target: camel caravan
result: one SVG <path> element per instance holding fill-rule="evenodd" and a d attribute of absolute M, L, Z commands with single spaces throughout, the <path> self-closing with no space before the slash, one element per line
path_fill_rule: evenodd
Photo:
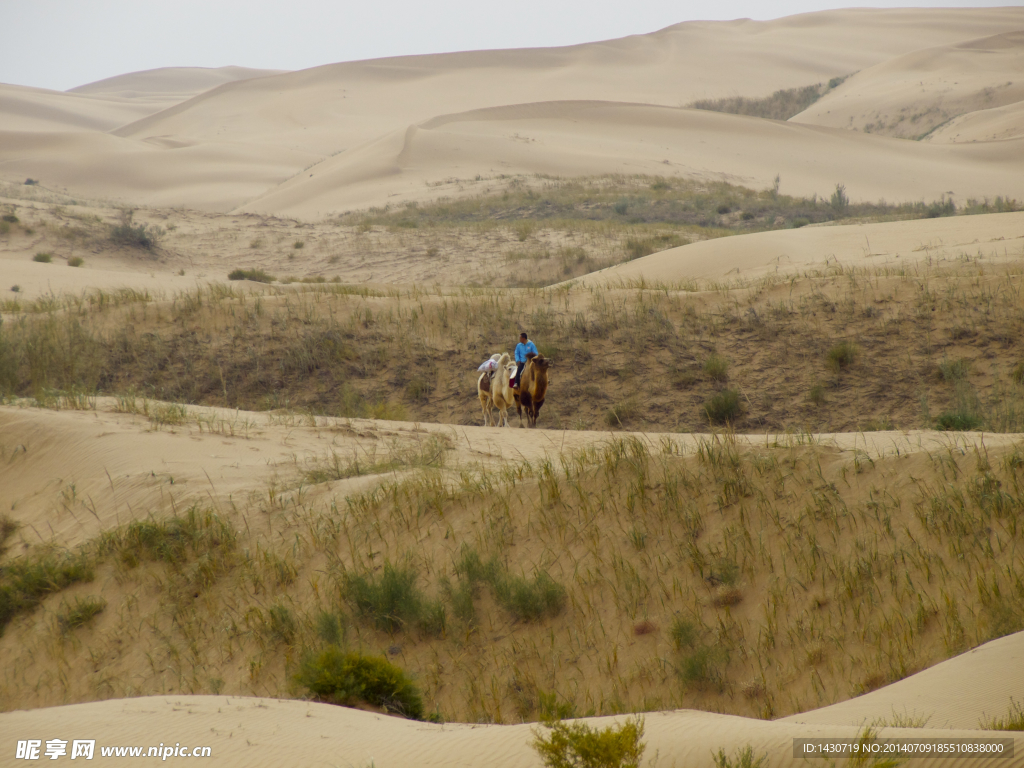
<path fill-rule="evenodd" d="M 519 417 L 519 427 L 523 428 L 523 411 L 526 411 L 527 427 L 536 427 L 537 418 L 546 396 L 548 381 L 548 369 L 553 362 L 541 355 L 523 333 L 516 351 L 517 360 L 512 360 L 508 353 L 496 353 L 478 368 L 481 372 L 477 383 L 478 397 L 482 407 L 484 426 L 509 426 L 508 410 L 515 404 Z M 497 409 L 496 421 L 494 414 Z"/>

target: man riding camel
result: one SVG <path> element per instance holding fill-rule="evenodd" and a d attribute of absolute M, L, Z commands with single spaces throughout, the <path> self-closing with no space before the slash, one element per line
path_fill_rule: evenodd
<path fill-rule="evenodd" d="M 538 354 L 537 348 L 533 341 L 529 340 L 527 333 L 524 331 L 520 333 L 519 340 L 514 353 L 514 358 L 517 365 L 517 370 L 513 386 L 519 389 L 521 376 L 527 361 Z"/>

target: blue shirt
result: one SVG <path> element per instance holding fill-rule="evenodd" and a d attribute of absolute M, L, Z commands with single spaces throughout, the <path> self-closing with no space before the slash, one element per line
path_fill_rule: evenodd
<path fill-rule="evenodd" d="M 514 355 L 516 363 L 525 363 L 527 360 L 526 354 L 531 352 L 535 355 L 539 354 L 537 348 L 532 340 L 528 340 L 525 344 L 521 342 L 517 344 Z"/>

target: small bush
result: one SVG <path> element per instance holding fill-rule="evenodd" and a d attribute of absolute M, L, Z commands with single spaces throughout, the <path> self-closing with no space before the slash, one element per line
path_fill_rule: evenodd
<path fill-rule="evenodd" d="M 725 652 L 720 646 L 699 645 L 683 655 L 679 668 L 679 672 L 684 682 L 688 685 L 701 690 L 707 689 L 722 690 L 725 682 L 724 665 L 726 661 Z"/>
<path fill-rule="evenodd" d="M 719 749 L 718 754 L 712 753 L 715 768 L 767 768 L 769 764 L 767 753 L 755 758 L 753 749 L 750 745 L 737 751 L 732 759 L 728 757 L 723 749 Z"/>
<path fill-rule="evenodd" d="M 340 645 L 344 642 L 346 634 L 346 626 L 344 614 L 332 611 L 321 611 L 318 615 L 316 621 L 316 633 L 318 638 L 329 645 Z"/>
<path fill-rule="evenodd" d="M 645 728 L 643 718 L 629 719 L 620 727 L 612 726 L 598 730 L 580 722 L 567 724 L 562 722 L 549 723 L 544 726 L 550 730 L 550 735 L 546 737 L 539 731 L 534 731 L 535 738 L 532 744 L 547 768 L 639 768 L 646 745 L 641 741 Z"/>
<path fill-rule="evenodd" d="M 3 223 L 14 224 L 19 223 L 19 219 L 16 215 L 12 214 L 4 214 L 0 219 Z"/>
<path fill-rule="evenodd" d="M 16 284 L 12 286 L 10 290 L 13 292 L 18 293 L 22 290 L 21 289 L 20 285 Z"/>
<path fill-rule="evenodd" d="M 444 608 L 439 601 L 430 602 L 425 599 L 417 585 L 417 574 L 411 566 L 395 566 L 385 562 L 382 574 L 377 578 L 370 576 L 350 575 L 345 586 L 346 595 L 363 617 L 373 622 L 378 629 L 392 633 L 404 628 L 418 627 L 431 634 L 442 634 L 445 627 Z"/>
<path fill-rule="evenodd" d="M 845 214 L 849 208 L 850 202 L 844 184 L 838 182 L 830 200 L 830 204 L 834 212 L 838 215 Z"/>
<path fill-rule="evenodd" d="M 826 354 L 826 361 L 829 368 L 837 373 L 848 368 L 855 360 L 858 353 L 858 349 L 854 343 L 845 339 L 832 347 Z"/>
<path fill-rule="evenodd" d="M 825 387 L 821 383 L 816 383 L 810 388 L 808 395 L 808 400 L 815 405 L 822 405 L 826 399 Z"/>
<path fill-rule="evenodd" d="M 290 611 L 286 606 L 275 604 L 268 610 L 268 632 L 271 638 L 289 645 L 293 643 L 297 630 L 296 622 Z"/>
<path fill-rule="evenodd" d="M 947 383 L 955 383 L 963 380 L 968 377 L 970 370 L 970 361 L 965 358 L 960 358 L 956 360 L 944 360 L 939 363 L 940 374 L 943 380 Z"/>
<path fill-rule="evenodd" d="M 154 227 L 144 224 L 136 224 L 133 217 L 135 213 L 130 209 L 122 209 L 119 224 L 111 225 L 109 239 L 115 244 L 151 250 L 155 248 L 159 239 L 163 234 L 163 230 L 158 227 Z"/>
<path fill-rule="evenodd" d="M 742 413 L 742 405 L 739 394 L 736 390 L 725 389 L 716 394 L 704 404 L 704 410 L 710 422 L 716 424 L 726 424 L 731 423 L 740 417 Z"/>
<path fill-rule="evenodd" d="M 690 649 L 695 647 L 699 637 L 698 629 L 694 622 L 677 617 L 674 621 L 670 630 L 670 635 L 677 650 Z"/>
<path fill-rule="evenodd" d="M 47 252 L 40 252 L 33 257 L 33 261 L 39 263 L 52 263 L 52 254 Z"/>
<path fill-rule="evenodd" d="M 69 606 L 57 616 L 57 625 L 62 634 L 66 634 L 91 622 L 93 618 L 104 610 L 107 604 L 106 599 L 95 597 L 88 597 L 84 599 L 76 599 L 75 603 Z"/>
<path fill-rule="evenodd" d="M 293 246 L 293 248 L 297 250 L 300 249 L 304 248 L 304 244 L 305 245 L 303 241 L 296 241 Z"/>
<path fill-rule="evenodd" d="M 704 371 L 708 377 L 717 382 L 725 382 L 728 378 L 728 360 L 722 356 L 717 354 L 712 354 L 706 361 L 704 365 Z"/>
<path fill-rule="evenodd" d="M 261 269 L 243 269 L 239 268 L 232 271 L 228 274 L 228 280 L 247 280 L 264 283 L 270 283 L 275 281 L 276 277 L 272 276 Z"/>
<path fill-rule="evenodd" d="M 500 604 L 509 611 L 516 620 L 533 621 L 549 616 L 557 615 L 565 605 L 566 591 L 564 587 L 555 581 L 546 572 L 538 571 L 532 580 L 519 576 L 506 576 L 494 584 L 495 596 Z"/>
<path fill-rule="evenodd" d="M 75 256 L 68 259 L 67 264 L 70 267 L 79 267 L 84 264 L 84 260 L 80 257 Z"/>
<path fill-rule="evenodd" d="M 983 423 L 983 419 L 979 416 L 966 409 L 961 408 L 951 411 L 944 412 L 937 418 L 936 423 L 937 429 L 945 431 L 970 431 L 979 429 Z"/>
<path fill-rule="evenodd" d="M 404 671 L 383 657 L 366 656 L 353 652 L 345 652 L 337 647 L 330 647 L 303 660 L 294 682 L 307 688 L 318 701 L 347 706 L 363 702 L 412 719 L 423 719 L 423 703 L 421 693 Z"/>
<path fill-rule="evenodd" d="M 801 228 L 810 224 L 810 220 L 804 217 L 798 217 L 793 219 L 791 224 L 793 228 Z"/>
<path fill-rule="evenodd" d="M 27 178 L 24 183 L 24 185 L 31 186 L 38 185 L 39 181 L 31 178 Z"/>

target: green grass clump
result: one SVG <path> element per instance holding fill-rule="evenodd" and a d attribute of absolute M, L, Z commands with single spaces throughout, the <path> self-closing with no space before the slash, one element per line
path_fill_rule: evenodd
<path fill-rule="evenodd" d="M 628 423 L 636 419 L 640 413 L 640 405 L 636 398 L 629 398 L 610 407 L 605 416 L 605 422 L 610 427 L 623 427 Z"/>
<path fill-rule="evenodd" d="M 0 633 L 17 614 L 32 610 L 48 595 L 59 591 L 75 583 L 91 581 L 94 577 L 94 562 L 83 553 L 57 553 L 47 552 L 41 556 L 13 561 L 0 566 Z"/>
<path fill-rule="evenodd" d="M 828 366 L 833 372 L 838 373 L 850 367 L 856 359 L 858 352 L 857 346 L 852 341 L 844 340 L 830 348 L 826 355 L 826 362 Z"/>
<path fill-rule="evenodd" d="M 247 280 L 264 283 L 269 283 L 274 282 L 277 278 L 261 269 L 243 269 L 239 268 L 232 271 L 228 274 L 228 280 Z"/>
<path fill-rule="evenodd" d="M 293 680 L 304 687 L 319 701 L 345 706 L 363 702 L 412 719 L 422 720 L 424 711 L 421 693 L 404 671 L 389 662 L 383 657 L 367 656 L 354 652 L 346 652 L 334 645 L 304 659 Z"/>
<path fill-rule="evenodd" d="M 190 559 L 201 559 L 200 578 L 209 584 L 218 571 L 230 564 L 230 556 L 236 546 L 236 534 L 233 528 L 215 513 L 191 507 L 185 515 L 161 520 L 138 520 L 104 535 L 100 544 L 100 554 L 112 554 L 129 567 L 136 567 L 142 560 L 163 562 L 173 565 L 182 565 Z"/>
<path fill-rule="evenodd" d="M 936 428 L 945 431 L 972 431 L 981 428 L 983 421 L 981 417 L 967 409 L 959 408 L 953 410 L 944 412 L 936 419 Z"/>
<path fill-rule="evenodd" d="M 546 738 L 541 731 L 534 731 L 533 748 L 538 752 L 546 768 L 638 768 L 646 746 L 642 740 L 645 726 L 643 718 L 628 719 L 622 726 L 610 726 L 604 729 L 594 729 L 584 723 L 576 722 L 567 724 L 563 722 L 546 723 L 544 727 L 551 731 Z"/>
<path fill-rule="evenodd" d="M 81 267 L 84 263 L 84 259 L 75 255 L 67 260 L 67 265 L 70 267 Z"/>
<path fill-rule="evenodd" d="M 948 383 L 955 383 L 963 380 L 968 377 L 970 370 L 970 361 L 965 358 L 959 358 L 955 360 L 944 359 L 939 364 L 939 368 L 940 374 L 943 380 Z"/>
<path fill-rule="evenodd" d="M 704 365 L 704 372 L 713 380 L 717 382 L 725 382 L 728 378 L 728 360 L 722 356 L 717 354 L 713 354 L 709 356 Z"/>
<path fill-rule="evenodd" d="M 78 599 L 57 615 L 57 625 L 63 635 L 91 622 L 93 618 L 104 610 L 107 604 L 105 599 L 97 597 L 89 597 L 82 599 Z"/>
<path fill-rule="evenodd" d="M 47 252 L 41 252 L 34 255 L 32 261 L 39 263 L 52 263 L 52 254 Z"/>
<path fill-rule="evenodd" d="M 439 600 L 430 601 L 424 596 L 417 585 L 418 577 L 414 568 L 409 564 L 397 566 L 385 562 L 381 576 L 350 574 L 346 579 L 345 594 L 362 617 L 372 622 L 378 629 L 392 633 L 405 629 L 416 627 L 431 635 L 443 634 L 446 623 L 446 609 Z"/>
<path fill-rule="evenodd" d="M 711 397 L 703 406 L 706 415 L 709 421 L 714 424 L 725 424 L 732 423 L 742 415 L 742 405 L 739 393 L 732 389 L 724 389 Z"/>
<path fill-rule="evenodd" d="M 509 573 L 508 569 L 501 565 L 495 556 L 484 562 L 474 549 L 463 547 L 454 569 L 461 579 L 460 589 L 464 589 L 471 595 L 480 583 L 484 583 L 490 586 L 497 602 L 511 614 L 514 619 L 521 621 L 535 621 L 560 613 L 566 602 L 566 589 L 543 570 L 537 570 L 532 579 Z M 472 618 L 474 614 L 464 604 L 460 611 Z M 464 603 L 468 598 L 453 587 L 452 594 L 458 595 Z"/>

